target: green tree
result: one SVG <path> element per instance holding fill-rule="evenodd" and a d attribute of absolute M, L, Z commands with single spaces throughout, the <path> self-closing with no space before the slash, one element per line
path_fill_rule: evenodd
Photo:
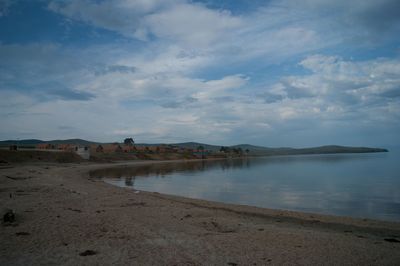
<path fill-rule="evenodd" d="M 129 146 L 134 145 L 134 141 L 133 138 L 125 138 L 124 141 L 125 146 L 126 145 L 131 145 Z"/>

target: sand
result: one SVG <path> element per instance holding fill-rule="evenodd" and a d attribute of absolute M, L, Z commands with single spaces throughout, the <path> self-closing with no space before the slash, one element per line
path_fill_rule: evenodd
<path fill-rule="evenodd" d="M 115 187 L 90 177 L 87 171 L 114 164 L 76 164 L 17 164 L 0 167 L 0 208 L 3 217 L 6 208 L 16 211 L 15 223 L 3 223 L 0 227 L 0 265 L 206 265 L 400 265 L 400 223 L 396 223 L 257 208 L 198 200 Z"/>

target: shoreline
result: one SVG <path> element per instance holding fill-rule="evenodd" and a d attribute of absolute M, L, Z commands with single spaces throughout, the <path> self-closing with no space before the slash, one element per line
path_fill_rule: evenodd
<path fill-rule="evenodd" d="M 135 188 L 129 187 L 120 186 L 107 183 L 112 186 L 115 186 L 119 188 L 127 189 L 135 191 L 140 191 L 150 193 L 154 193 L 166 196 L 176 197 L 178 198 L 198 200 L 212 203 L 217 204 L 223 204 L 231 206 L 241 206 L 247 208 L 252 208 L 263 209 L 271 211 L 305 214 L 311 216 L 323 216 L 330 217 L 330 219 L 334 219 L 335 217 L 339 217 L 345 219 L 349 219 L 364 220 L 388 223 L 400 224 L 400 220 L 387 220 L 376 218 L 370 217 L 356 216 L 352 216 L 328 213 L 309 212 L 305 211 L 290 209 L 286 209 L 272 208 L 260 206 L 241 204 L 236 203 L 224 202 L 214 200 L 210 200 L 201 198 L 193 198 L 186 196 L 174 194 L 166 194 L 162 192 L 139 190 Z M 212 161 L 241 160 L 245 158 L 211 158 L 207 159 L 192 159 L 164 160 L 150 161 L 146 160 L 133 162 L 131 161 L 116 162 L 110 163 L 102 163 L 97 167 L 98 163 L 96 163 L 96 168 L 88 171 L 89 177 L 92 171 L 93 172 L 111 169 L 131 168 L 132 170 L 136 167 L 157 164 L 190 163 L 195 162 Z M 316 154 L 306 154 L 304 155 L 285 155 L 263 156 L 264 158 L 285 156 L 283 157 L 292 156 L 312 156 Z M 247 157 L 252 159 L 256 158 L 262 158 L 262 157 Z M 325 155 L 331 155 L 330 153 Z"/>
<path fill-rule="evenodd" d="M 89 176 L 90 171 L 103 168 L 127 166 L 127 167 L 158 163 L 182 162 L 186 160 L 67 164 L 47 163 L 27 164 L 13 164 L 14 168 L 0 168 L 0 184 L 1 208 L 13 208 L 17 214 L 16 226 L 1 226 L 2 239 L 8 239 L 0 244 L 0 264 L 14 265 L 25 264 L 88 264 L 107 264 L 111 263 L 147 265 L 230 265 L 246 265 L 253 264 L 260 265 L 290 263 L 307 264 L 351 264 L 394 265 L 400 263 L 400 222 L 395 222 L 289 211 L 223 203 L 143 191 L 135 192 L 131 189 L 113 186 Z M 92 250 L 96 253 L 91 256 L 78 255 L 87 250 Z M 49 256 L 44 257 L 43 252 Z"/>

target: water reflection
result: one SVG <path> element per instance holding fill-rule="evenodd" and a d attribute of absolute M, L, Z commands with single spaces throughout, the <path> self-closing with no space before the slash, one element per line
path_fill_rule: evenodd
<path fill-rule="evenodd" d="M 133 183 L 133 181 L 126 181 L 129 179 L 139 177 L 164 177 L 171 174 L 181 172 L 194 172 L 205 171 L 217 168 L 222 170 L 226 170 L 238 168 L 250 168 L 251 163 L 256 164 L 262 163 L 262 160 L 252 160 L 248 158 L 238 158 L 240 159 L 204 161 L 190 161 L 174 163 L 157 163 L 145 165 L 126 167 L 116 167 L 97 170 L 90 172 L 91 177 L 114 178 L 124 178 L 126 179 L 125 183 Z"/>
<path fill-rule="evenodd" d="M 400 167 L 396 159 L 400 153 L 386 153 L 384 154 L 363 154 L 288 156 L 260 158 L 251 158 L 211 161 L 189 161 L 181 163 L 159 163 L 134 167 L 126 167 L 112 168 L 91 172 L 92 176 L 104 178 L 106 182 L 120 186 L 132 187 L 136 189 L 210 200 L 263 207 L 285 209 L 391 220 L 400 220 Z"/>
<path fill-rule="evenodd" d="M 343 161 L 358 161 L 374 160 L 378 157 L 385 158 L 386 154 L 382 153 L 380 154 L 346 154 L 304 155 L 279 156 L 263 157 L 255 157 L 237 158 L 222 160 L 214 160 L 192 161 L 179 162 L 157 163 L 146 165 L 117 167 L 107 168 L 93 171 L 89 174 L 93 177 L 120 178 L 129 177 L 164 177 L 164 176 L 179 172 L 192 172 L 205 171 L 218 168 L 222 170 L 228 170 L 238 168 L 245 168 L 256 167 L 257 165 L 280 164 L 286 164 L 296 162 L 313 162 L 336 163 Z"/>

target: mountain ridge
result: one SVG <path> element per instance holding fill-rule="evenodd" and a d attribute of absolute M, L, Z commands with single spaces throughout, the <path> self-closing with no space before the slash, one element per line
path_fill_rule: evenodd
<path fill-rule="evenodd" d="M 240 144 L 228 146 L 215 145 L 197 142 L 184 142 L 182 143 L 173 143 L 169 144 L 159 143 L 154 144 L 138 143 L 134 145 L 141 146 L 173 145 L 183 148 L 197 150 L 200 146 L 207 150 L 214 152 L 220 151 L 221 147 L 226 147 L 230 149 L 240 149 L 244 152 L 249 149 L 251 155 L 286 155 L 309 154 L 319 154 L 342 153 L 354 153 L 377 152 L 388 152 L 388 150 L 383 148 L 358 147 L 334 145 L 327 145 L 312 147 L 301 148 L 281 147 L 267 147 L 248 144 Z M 108 144 L 106 143 L 89 141 L 84 139 L 74 138 L 76 139 L 53 140 L 45 141 L 37 139 L 10 140 L 0 141 L 0 146 L 18 145 L 21 146 L 33 146 L 41 143 L 60 144 L 76 144 L 86 146 L 84 145 L 99 144 Z"/>

